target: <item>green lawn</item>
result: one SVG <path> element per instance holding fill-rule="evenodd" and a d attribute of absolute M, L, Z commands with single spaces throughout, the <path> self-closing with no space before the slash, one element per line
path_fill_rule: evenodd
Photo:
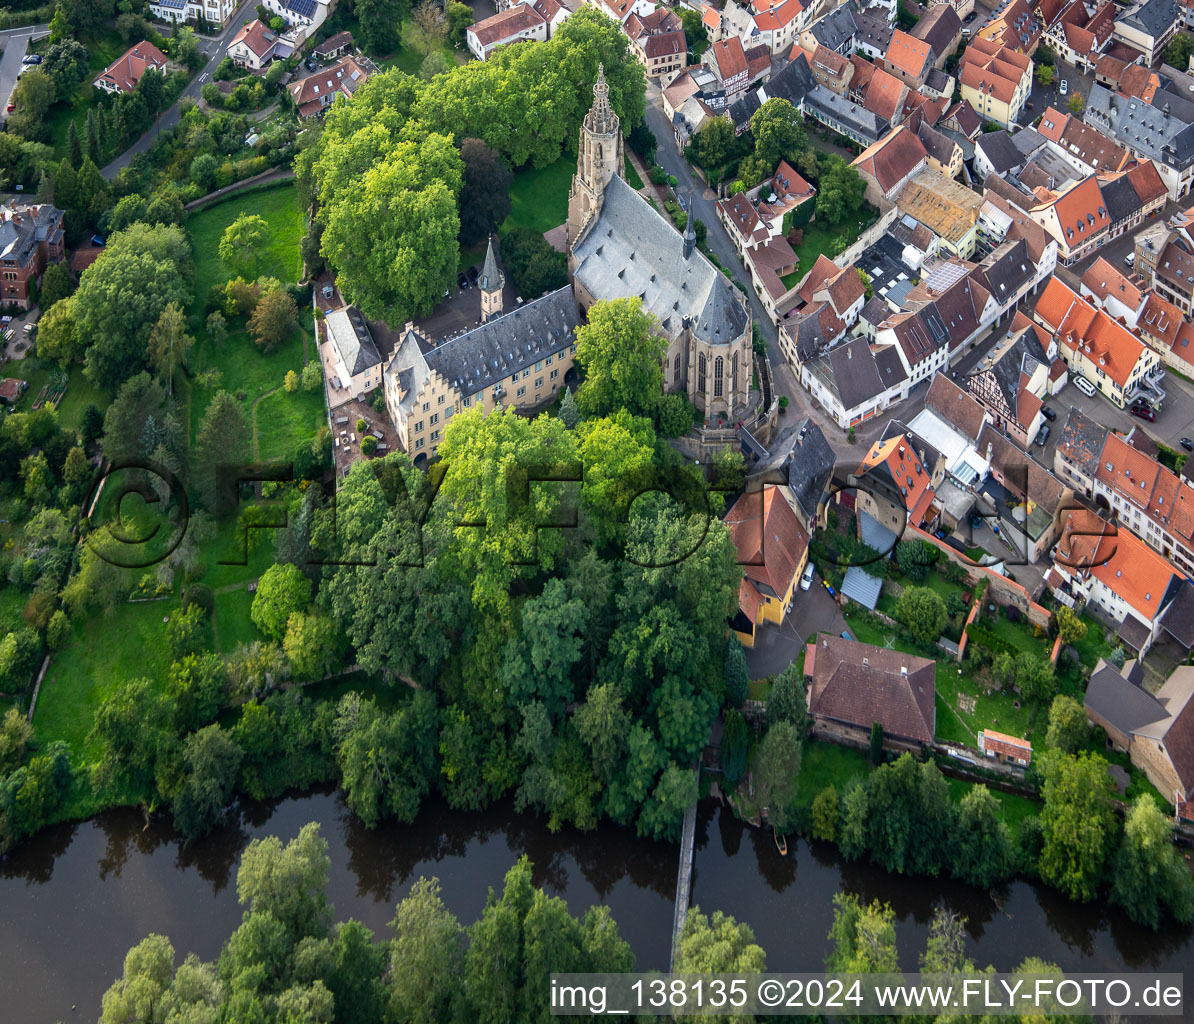
<path fill-rule="evenodd" d="M 1025 652 L 1041 657 L 1047 658 L 1051 650 L 1051 644 L 1047 636 L 1036 637 L 1032 626 L 1024 618 L 1018 624 L 1010 621 L 1001 612 L 995 621 L 989 616 L 984 616 L 979 620 L 982 625 L 989 629 L 1002 639 L 1011 644 L 1020 652 Z"/>
<path fill-rule="evenodd" d="M 204 570 L 199 581 L 216 591 L 258 578 L 273 562 L 273 530 L 255 531 L 259 538 L 250 544 L 246 565 L 236 564 L 246 557 L 243 543 L 238 539 L 235 522 L 230 519 L 218 522 L 216 536 L 203 550 Z"/>
<path fill-rule="evenodd" d="M 65 428 L 77 430 L 80 426 L 84 410 L 88 404 L 93 404 L 102 411 L 110 403 L 106 393 L 97 389 L 89 382 L 80 366 L 73 366 L 69 372 L 69 381 L 66 392 L 57 410 L 59 421 Z M 43 385 L 49 384 L 60 369 L 54 364 L 48 364 L 32 356 L 9 364 L 5 369 L 5 375 L 28 381 L 29 387 L 25 395 L 17 406 L 17 411 L 30 411 Z"/>
<path fill-rule="evenodd" d="M 1092 671 L 1100 657 L 1106 657 L 1110 652 L 1113 646 L 1106 641 L 1104 628 L 1088 616 L 1084 614 L 1081 618 L 1088 628 L 1084 637 L 1072 645 L 1077 651 L 1080 657 L 1082 666 L 1087 672 Z"/>
<path fill-rule="evenodd" d="M 265 639 L 250 618 L 250 611 L 253 597 L 245 587 L 229 592 L 217 594 L 215 598 L 215 630 L 218 650 L 225 655 L 231 654 L 242 644 L 248 644 L 255 640 Z"/>
<path fill-rule="evenodd" d="M 178 606 L 171 600 L 120 604 L 110 616 L 93 617 L 75 625 L 69 645 L 54 655 L 54 660 L 40 691 L 34 721 L 39 741 L 43 743 L 61 739 L 90 762 L 98 755 L 98 749 L 86 743 L 95 711 L 105 693 L 129 680 L 144 676 L 162 686 L 167 668 L 167 653 L 163 642 L 164 618 L 174 613 Z"/>
<path fill-rule="evenodd" d="M 519 227 L 529 227 L 542 234 L 564 223 L 567 216 L 567 199 L 576 165 L 576 159 L 566 154 L 556 162 L 542 169 L 536 169 L 528 165 L 516 172 L 510 191 L 511 211 L 499 230 L 504 233 Z"/>
<path fill-rule="evenodd" d="M 384 70 L 396 67 L 409 75 L 420 77 L 425 54 L 416 46 L 411 26 L 408 22 L 403 28 L 399 49 L 389 55 L 375 60 L 376 64 Z M 464 62 L 470 55 L 456 50 L 450 43 L 444 42 L 439 49 L 449 63 Z M 353 28 L 357 39 L 361 37 L 358 29 Z"/>
<path fill-rule="evenodd" d="M 1002 818 L 1013 830 L 1026 818 L 1038 815 L 1041 809 L 1041 804 L 1035 800 L 1021 795 L 1005 793 L 989 786 L 989 791 L 999 804 L 1002 812 Z M 951 796 L 955 802 L 959 802 L 977 783 L 954 778 L 947 778 Z"/>
<path fill-rule="evenodd" d="M 642 179 L 638 174 L 632 162 L 627 160 L 625 164 L 625 179 L 635 190 L 641 190 L 644 186 Z"/>
<path fill-rule="evenodd" d="M 821 253 L 832 259 L 842 252 L 855 242 L 862 231 L 877 219 L 878 211 L 867 205 L 862 221 L 852 220 L 836 226 L 824 225 L 815 220 L 803 228 L 802 242 L 795 250 L 798 257 L 797 269 L 782 279 L 787 288 L 794 287 L 812 268 Z"/>
<path fill-rule="evenodd" d="M 191 361 L 193 373 L 217 367 L 223 376 L 216 387 L 192 386 L 190 390 L 190 418 L 192 438 L 196 436 L 203 415 L 217 390 L 226 390 L 243 403 L 247 418 L 251 418 L 252 403 L 269 392 L 282 387 L 285 374 L 290 370 L 301 371 L 306 360 L 304 350 L 304 333 L 297 329 L 269 355 L 264 355 L 244 332 L 232 333 L 218 349 L 203 333 L 200 337 Z M 314 346 L 311 342 L 308 350 L 310 357 L 314 359 Z M 276 445 L 276 437 L 271 429 L 270 445 Z M 294 437 L 284 455 L 293 450 Z M 259 415 L 259 426 L 268 426 Z"/>
<path fill-rule="evenodd" d="M 31 594 L 11 585 L 0 588 L 0 637 L 23 626 L 23 610 Z"/>
<path fill-rule="evenodd" d="M 231 198 L 195 214 L 188 219 L 187 228 L 192 240 L 196 268 L 195 283 L 196 299 L 195 310 L 201 309 L 211 287 L 228 280 L 231 275 L 218 256 L 218 245 L 225 229 L 242 213 L 253 213 L 262 216 L 270 226 L 270 240 L 259 258 L 259 274 L 276 277 L 285 283 L 297 282 L 302 271 L 299 244 L 305 232 L 304 215 L 298 204 L 296 185 L 285 183 L 275 188 L 254 192 L 245 196 Z"/>
<path fill-rule="evenodd" d="M 797 793 L 797 803 L 805 807 L 810 806 L 818 793 L 827 786 L 834 785 L 840 795 L 852 778 L 865 778 L 873 769 L 865 753 L 856 749 L 809 740 L 804 749 Z"/>
<path fill-rule="evenodd" d="M 945 711 L 938 704 L 937 737 L 976 746 L 978 730 L 989 728 L 1015 736 L 1030 737 L 1037 710 L 1021 700 L 1017 693 L 1009 690 L 986 693 L 967 663 L 961 665 L 962 673 L 958 674 L 959 667 L 955 662 L 942 660 L 938 665 L 936 676 L 936 688 L 939 701 L 947 706 Z M 974 712 L 963 711 L 958 702 L 959 693 L 974 698 Z M 965 730 L 958 728 L 958 718 L 964 724 Z"/>
<path fill-rule="evenodd" d="M 313 437 L 317 430 L 327 423 L 323 397 L 321 391 L 288 393 L 281 390 L 262 399 L 257 405 L 254 424 L 258 441 L 258 457 L 263 460 L 289 458 L 294 452 L 299 441 Z"/>

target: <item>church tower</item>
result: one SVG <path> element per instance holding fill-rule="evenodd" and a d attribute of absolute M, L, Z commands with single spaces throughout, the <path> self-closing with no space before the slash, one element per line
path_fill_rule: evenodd
<path fill-rule="evenodd" d="M 569 209 L 566 230 L 566 238 L 569 249 L 573 247 L 586 223 L 600 208 L 607 183 L 614 174 L 624 178 L 624 151 L 619 119 L 610 106 L 608 97 L 609 89 L 604 77 L 603 65 L 599 65 L 598 77 L 594 87 L 594 103 L 584 120 L 580 135 L 578 168 L 573 180 L 569 198 Z"/>
<path fill-rule="evenodd" d="M 502 312 L 503 298 L 504 275 L 498 266 L 494 254 L 491 235 L 489 241 L 486 257 L 478 283 L 481 294 L 481 319 L 483 323 Z"/>

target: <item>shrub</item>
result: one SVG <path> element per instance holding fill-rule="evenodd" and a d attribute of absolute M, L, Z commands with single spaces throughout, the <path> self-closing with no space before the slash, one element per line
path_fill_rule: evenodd
<path fill-rule="evenodd" d="M 838 795 L 835 787 L 831 784 L 820 791 L 814 799 L 811 810 L 811 833 L 814 838 L 831 842 L 836 839 L 838 821 L 840 813 Z"/>
<path fill-rule="evenodd" d="M 370 457 L 375 454 L 378 444 L 377 439 L 372 435 L 366 435 L 361 441 L 361 450 L 363 455 Z"/>
<path fill-rule="evenodd" d="M 660 165 L 655 165 L 649 169 L 649 177 L 653 184 L 657 185 L 661 185 L 665 183 L 667 179 L 666 171 Z"/>
<path fill-rule="evenodd" d="M 674 175 L 667 175 L 667 182 L 673 189 L 677 187 L 679 183 L 678 178 Z"/>
<path fill-rule="evenodd" d="M 189 584 L 185 589 L 182 600 L 182 608 L 185 613 L 192 606 L 197 606 L 210 615 L 214 608 L 214 596 L 210 587 L 202 583 Z"/>

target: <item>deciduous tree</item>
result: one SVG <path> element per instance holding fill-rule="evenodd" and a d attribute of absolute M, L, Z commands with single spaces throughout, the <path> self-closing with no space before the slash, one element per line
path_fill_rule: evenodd
<path fill-rule="evenodd" d="M 495 231 L 510 212 L 511 204 L 509 192 L 514 175 L 499 153 L 480 139 L 466 138 L 461 142 L 460 153 L 463 164 L 463 182 L 459 198 L 460 238 L 464 245 L 474 245 Z M 472 12 L 468 5 L 449 0 L 449 7 L 464 8 L 471 24 Z"/>
<path fill-rule="evenodd" d="M 585 415 L 602 416 L 624 409 L 634 415 L 650 415 L 658 404 L 662 389 L 662 359 L 667 350 L 666 340 L 657 332 L 657 323 L 636 298 L 598 301 L 590 308 L 587 322 L 576 331 L 577 360 L 584 369 L 585 379 L 577 394 L 578 403 Z"/>
<path fill-rule="evenodd" d="M 900 595 L 897 607 L 897 616 L 919 641 L 927 647 L 935 644 L 949 617 L 943 600 L 936 592 L 927 587 L 907 587 Z"/>
<path fill-rule="evenodd" d="M 1116 843 L 1117 823 L 1112 807 L 1115 791 L 1103 757 L 1086 752 L 1074 756 L 1050 750 L 1040 760 L 1044 778 L 1044 806 L 1040 815 L 1044 841 L 1039 860 L 1041 878 L 1060 889 L 1073 900 L 1088 901 L 1096 895 L 1106 861 Z"/>
<path fill-rule="evenodd" d="M 298 321 L 298 311 L 294 299 L 285 289 L 278 287 L 267 291 L 263 291 L 249 320 L 248 329 L 254 341 L 262 351 L 268 353 L 274 350 L 296 326 Z"/>
<path fill-rule="evenodd" d="M 1072 696 L 1060 695 L 1053 699 L 1049 712 L 1049 720 L 1046 738 L 1047 749 L 1057 750 L 1064 754 L 1073 754 L 1085 747 L 1089 738 L 1091 729 L 1090 723 L 1082 706 Z"/>
<path fill-rule="evenodd" d="M 1173 826 L 1167 815 L 1162 812 L 1150 794 L 1140 794 L 1133 803 L 1125 821 L 1123 837 L 1114 862 L 1111 900 L 1121 906 L 1132 920 L 1157 930 L 1166 911 L 1181 925 L 1188 924 L 1194 917 L 1194 878 L 1173 843 Z"/>
<path fill-rule="evenodd" d="M 217 249 L 219 257 L 232 274 L 251 278 L 255 277 L 262 252 L 267 247 L 270 236 L 270 228 L 265 219 L 258 214 L 242 213 L 224 230 Z"/>

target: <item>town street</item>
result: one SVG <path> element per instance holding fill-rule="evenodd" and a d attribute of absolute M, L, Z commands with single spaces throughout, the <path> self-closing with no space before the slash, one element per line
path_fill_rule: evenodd
<path fill-rule="evenodd" d="M 183 91 L 178 100 L 159 116 L 155 124 L 140 137 L 122 154 L 102 169 L 102 175 L 109 180 L 114 179 L 124 167 L 128 166 L 135 156 L 149 149 L 162 131 L 177 124 L 181 116 L 180 103 L 184 97 L 197 101 L 202 85 L 211 80 L 212 75 L 226 54 L 231 41 L 242 26 L 257 17 L 254 0 L 244 0 L 239 8 L 234 12 L 222 34 L 215 38 L 198 36 L 201 50 L 208 55 L 208 61 Z"/>
<path fill-rule="evenodd" d="M 0 43 L 3 47 L 3 55 L 0 59 L 0 95 L 6 106 L 14 90 L 23 59 L 27 52 L 28 45 L 33 35 L 44 35 L 49 29 L 45 24 L 9 29 L 0 32 Z"/>

